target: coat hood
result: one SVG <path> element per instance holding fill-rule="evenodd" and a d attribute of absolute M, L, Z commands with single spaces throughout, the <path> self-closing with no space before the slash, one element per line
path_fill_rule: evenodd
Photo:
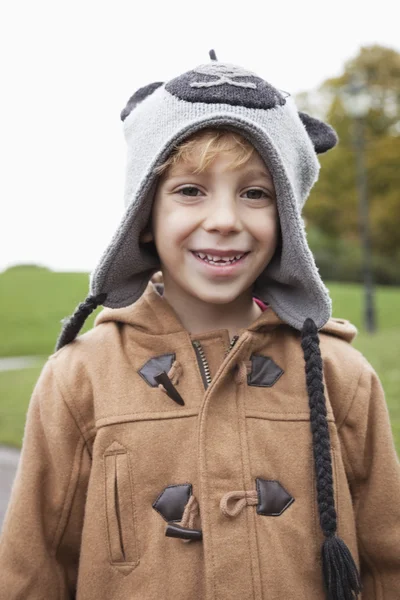
<path fill-rule="evenodd" d="M 324 366 L 320 350 L 320 336 L 335 336 L 350 344 L 358 331 L 348 320 L 330 318 L 319 331 L 312 319 L 306 319 L 298 340 L 303 350 L 305 363 L 305 376 L 309 402 L 314 462 L 315 482 L 317 490 L 317 500 L 321 526 L 324 536 L 322 547 L 322 555 L 324 578 L 328 598 L 335 600 L 354 597 L 360 590 L 360 576 L 350 551 L 343 540 L 337 534 L 337 516 L 333 491 L 333 470 L 330 438 L 324 389 Z M 178 335 L 186 330 L 171 306 L 163 297 L 163 284 L 150 281 L 144 293 L 138 301 L 129 307 L 117 309 L 105 309 L 97 318 L 96 325 L 109 322 L 125 323 L 149 336 L 148 346 L 153 347 L 163 336 Z M 246 331 L 263 333 L 282 328 L 281 338 L 287 337 L 297 341 L 297 335 L 293 336 L 293 327 L 282 319 L 271 307 L 267 307 L 257 319 L 246 328 L 239 329 L 238 341 Z M 167 394 L 179 404 L 183 404 L 183 400 L 171 379 L 174 375 L 172 364 L 168 372 L 159 363 L 166 355 L 153 357 L 156 361 L 157 381 L 165 386 Z M 258 360 L 258 375 L 268 368 L 277 369 L 269 356 L 253 354 L 252 357 Z M 190 535 L 202 535 L 197 530 Z M 251 373 L 253 372 L 253 363 L 250 359 Z M 168 343 L 172 343 L 174 338 L 168 338 Z M 246 364 L 245 375 L 249 377 Z"/>

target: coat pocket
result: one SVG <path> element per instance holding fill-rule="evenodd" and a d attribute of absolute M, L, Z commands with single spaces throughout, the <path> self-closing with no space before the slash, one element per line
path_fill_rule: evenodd
<path fill-rule="evenodd" d="M 111 564 L 126 574 L 130 573 L 139 563 L 139 551 L 135 523 L 135 516 L 129 456 L 127 449 L 119 443 L 114 441 L 107 449 L 104 454 L 105 484 L 105 501 L 108 550 Z"/>

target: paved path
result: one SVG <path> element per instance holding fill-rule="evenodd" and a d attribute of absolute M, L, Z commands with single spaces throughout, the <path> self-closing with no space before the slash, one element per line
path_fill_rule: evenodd
<path fill-rule="evenodd" d="M 20 455 L 20 451 L 16 449 L 3 446 L 0 446 L 0 530 L 2 525 L 10 495 L 12 485 L 15 475 Z M 23 357 L 12 357 L 0 358 L 0 372 L 13 370 L 17 370 L 34 367 L 44 362 L 44 357 L 36 356 L 27 356 Z"/>
<path fill-rule="evenodd" d="M 43 357 L 37 356 L 23 356 L 21 357 L 10 357 L 0 358 L 0 371 L 4 371 L 17 370 L 34 367 L 36 366 L 45 360 Z"/>
<path fill-rule="evenodd" d="M 2 446 L 0 446 L 0 529 L 3 522 L 11 490 L 17 467 L 20 454 L 19 450 Z"/>

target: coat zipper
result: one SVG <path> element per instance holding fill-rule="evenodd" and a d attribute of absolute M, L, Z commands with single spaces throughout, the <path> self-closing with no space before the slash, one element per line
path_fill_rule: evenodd
<path fill-rule="evenodd" d="M 198 359 L 201 358 L 198 361 L 199 366 L 205 388 L 207 388 L 211 383 L 211 378 L 210 369 L 203 350 L 201 343 L 197 340 L 192 342 L 195 348 Z M 229 347 L 224 356 L 224 359 L 231 350 L 239 337 L 237 334 L 232 339 Z"/>

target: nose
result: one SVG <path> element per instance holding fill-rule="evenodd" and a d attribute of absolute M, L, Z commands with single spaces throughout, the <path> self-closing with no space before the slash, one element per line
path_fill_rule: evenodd
<path fill-rule="evenodd" d="M 213 231 L 217 231 L 223 234 L 229 233 L 233 231 L 240 231 L 242 228 L 242 224 L 237 203 L 236 198 L 228 195 L 222 195 L 217 198 L 215 196 L 210 203 L 208 209 L 208 213 L 203 224 L 204 229 L 211 232 Z"/>

